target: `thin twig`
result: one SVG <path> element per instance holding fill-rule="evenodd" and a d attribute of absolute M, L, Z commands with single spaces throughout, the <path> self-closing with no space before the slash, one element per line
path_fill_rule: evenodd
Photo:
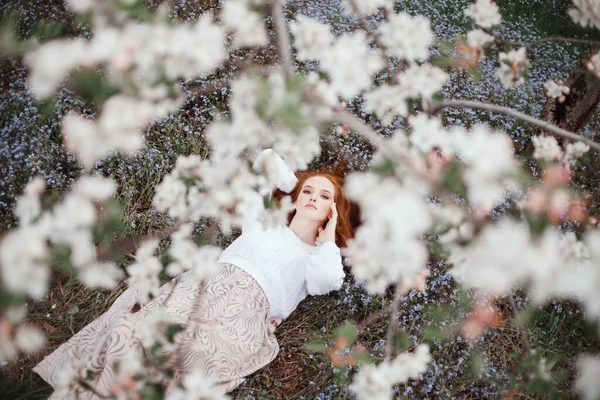
<path fill-rule="evenodd" d="M 547 37 L 535 40 L 531 42 L 526 44 L 522 43 L 515 43 L 515 45 L 525 46 L 529 49 L 537 45 L 547 42 L 557 41 L 558 42 L 566 42 L 578 44 L 586 44 L 593 45 L 600 44 L 599 41 L 583 39 L 577 39 L 573 38 L 561 37 L 555 36 L 557 37 Z"/>
<path fill-rule="evenodd" d="M 402 294 L 401 288 L 397 284 L 396 286 L 393 299 L 391 306 L 391 319 L 388 328 L 386 339 L 385 356 L 384 360 L 389 361 L 391 357 L 393 349 L 393 336 L 397 329 L 397 314 L 399 301 Z"/>
<path fill-rule="evenodd" d="M 362 322 L 359 325 L 357 330 L 359 334 L 363 333 L 366 328 L 369 327 L 378 320 L 382 318 L 386 315 L 390 313 L 392 304 L 388 303 L 385 307 L 373 314 L 372 314 Z"/>
<path fill-rule="evenodd" d="M 282 62 L 285 76 L 288 81 L 292 78 L 293 72 L 293 66 L 292 61 L 290 40 L 283 12 L 283 4 L 281 0 L 272 0 L 272 14 L 274 21 L 277 45 Z"/>
<path fill-rule="evenodd" d="M 585 39 L 580 39 L 557 36 L 546 37 L 535 40 L 528 43 L 520 42 L 510 42 L 504 39 L 499 35 L 490 29 L 482 27 L 483 26 L 476 25 L 476 29 L 477 28 L 494 37 L 496 44 L 503 45 L 501 44 L 507 43 L 512 46 L 519 47 L 525 47 L 529 50 L 538 45 L 543 43 L 550 42 L 566 42 L 580 44 L 586 44 L 593 45 L 600 44 L 600 41 Z"/>
<path fill-rule="evenodd" d="M 517 327 L 521 332 L 524 346 L 528 353 L 531 353 L 532 348 L 531 347 L 528 336 L 527 335 L 526 328 L 520 324 Z M 512 292 L 508 297 L 509 302 L 511 306 L 512 311 L 515 322 L 516 322 L 518 315 L 518 310 L 512 294 Z"/>
<path fill-rule="evenodd" d="M 556 135 L 575 141 L 583 142 L 595 150 L 600 151 L 600 144 L 580 135 L 565 130 L 557 126 L 515 110 L 510 108 L 492 104 L 466 100 L 445 100 L 438 103 L 433 103 L 429 111 L 434 113 L 441 109 L 449 107 L 464 107 L 490 111 L 510 116 L 540 127 Z"/>
<path fill-rule="evenodd" d="M 359 134 L 369 141 L 375 146 L 380 148 L 386 145 L 383 137 L 381 136 L 370 127 L 363 122 L 354 115 L 348 111 L 342 109 L 334 112 L 333 119 L 340 123 L 344 124 L 351 130 Z"/>

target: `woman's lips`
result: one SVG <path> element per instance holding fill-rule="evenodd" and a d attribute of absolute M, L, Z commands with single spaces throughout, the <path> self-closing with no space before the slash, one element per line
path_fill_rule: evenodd
<path fill-rule="evenodd" d="M 304 207 L 307 207 L 312 208 L 316 210 L 317 209 L 316 206 L 315 206 L 312 204 L 308 204 Z"/>

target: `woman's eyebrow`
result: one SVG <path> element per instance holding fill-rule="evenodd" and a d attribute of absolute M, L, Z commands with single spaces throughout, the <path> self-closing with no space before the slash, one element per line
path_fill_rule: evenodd
<path fill-rule="evenodd" d="M 313 187 L 309 185 L 305 185 L 304 188 L 307 188 L 314 189 Z M 321 191 L 326 192 L 331 195 L 331 192 L 327 190 L 323 189 L 321 189 Z"/>

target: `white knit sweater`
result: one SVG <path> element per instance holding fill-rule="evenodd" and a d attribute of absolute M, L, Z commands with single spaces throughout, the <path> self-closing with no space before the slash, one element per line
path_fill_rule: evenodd
<path fill-rule="evenodd" d="M 307 295 L 321 295 L 340 288 L 345 276 L 342 265 L 340 251 L 335 243 L 329 242 L 316 246 L 308 245 L 298 238 L 293 231 L 286 226 L 264 229 L 258 219 L 263 204 L 262 197 L 247 198 L 249 207 L 244 219 L 242 234 L 220 255 L 219 262 L 234 264 L 248 273 L 259 283 L 268 298 L 270 307 L 269 318 L 287 318 Z M 275 152 L 267 148 L 254 163 L 255 167 L 266 158 L 277 164 L 278 178 L 277 187 L 287 192 L 292 190 L 296 182 L 296 178 L 292 171 Z"/>

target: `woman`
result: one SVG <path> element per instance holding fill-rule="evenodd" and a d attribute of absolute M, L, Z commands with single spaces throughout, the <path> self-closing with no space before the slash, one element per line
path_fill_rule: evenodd
<path fill-rule="evenodd" d="M 296 175 L 274 151 L 267 149 L 261 153 L 254 164 L 255 170 L 263 169 L 267 164 L 277 170 L 276 201 L 289 192 L 295 209 L 290 213 L 287 225 L 264 229 L 258 218 L 263 205 L 260 197 L 253 199 L 244 218 L 242 233 L 219 257 L 220 270 L 207 282 L 197 282 L 192 279 L 175 279 L 162 287 L 158 295 L 148 304 L 140 308 L 137 304 L 137 289 L 134 285 L 124 291 L 107 312 L 84 328 L 35 367 L 34 371 L 54 387 L 60 386 L 64 371 L 75 367 L 93 372 L 93 392 L 74 387 L 53 394 L 52 398 L 86 398 L 107 397 L 123 388 L 123 365 L 130 349 L 141 349 L 152 319 L 152 311 L 164 306 L 172 323 L 185 324 L 185 329 L 177 334 L 174 348 L 167 354 L 169 363 L 178 379 L 195 370 L 217 382 L 217 389 L 224 393 L 232 390 L 244 381 L 244 377 L 265 366 L 275 358 L 279 350 L 273 331 L 282 320 L 288 317 L 306 296 L 324 294 L 341 287 L 344 277 L 340 250 L 353 235 L 351 204 L 343 191 L 343 178 L 340 170 L 332 172 L 300 172 Z"/>

